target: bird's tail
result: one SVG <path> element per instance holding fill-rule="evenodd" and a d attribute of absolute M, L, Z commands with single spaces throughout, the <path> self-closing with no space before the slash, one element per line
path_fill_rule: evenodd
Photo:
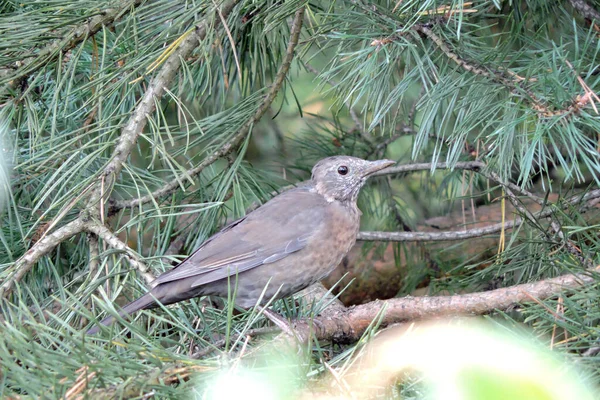
<path fill-rule="evenodd" d="M 136 300 L 126 305 L 118 314 L 119 316 L 123 317 L 142 309 L 151 308 L 151 306 L 155 305 L 155 297 L 148 293 Z M 108 316 L 99 323 L 101 325 L 108 326 L 115 322 L 115 316 Z M 88 335 L 93 335 L 99 332 L 100 326 L 96 325 L 88 330 L 86 333 Z"/>

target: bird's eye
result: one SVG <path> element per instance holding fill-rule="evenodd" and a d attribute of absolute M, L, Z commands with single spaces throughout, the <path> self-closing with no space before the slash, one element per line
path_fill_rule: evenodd
<path fill-rule="evenodd" d="M 346 166 L 343 165 L 339 167 L 338 168 L 337 172 L 341 175 L 345 175 L 349 172 L 349 168 Z"/>

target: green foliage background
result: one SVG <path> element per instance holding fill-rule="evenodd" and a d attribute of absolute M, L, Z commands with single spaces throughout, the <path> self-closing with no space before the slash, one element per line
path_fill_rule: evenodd
<path fill-rule="evenodd" d="M 424 219 L 453 210 L 464 200 L 483 205 L 503 195 L 502 189 L 476 172 L 451 169 L 456 162 L 480 160 L 500 179 L 536 193 L 553 212 L 550 219 L 531 217 L 506 237 L 505 250 L 486 259 L 455 256 L 450 245 L 433 253 L 438 270 L 423 269 L 418 252 L 407 258 L 405 283 L 398 296 L 408 295 L 426 279 L 430 293 L 474 291 L 583 272 L 598 264 L 599 232 L 597 205 L 568 205 L 562 199 L 597 189 L 600 176 L 599 138 L 600 120 L 593 94 L 600 88 L 599 37 L 594 20 L 597 2 L 528 0 L 465 1 L 239 1 L 227 16 L 215 12 L 218 3 L 201 0 L 96 1 L 0 1 L 0 123 L 6 172 L 11 178 L 0 204 L 0 283 L 11 280 L 25 251 L 59 228 L 80 217 L 101 219 L 155 274 L 165 270 L 225 224 L 288 183 L 308 179 L 311 166 L 326 155 L 349 154 L 365 158 L 391 158 L 401 163 L 448 162 L 449 168 L 383 178 L 367 187 L 360 199 L 364 229 L 386 231 L 413 229 Z M 90 234 L 79 234 L 62 242 L 39 260 L 2 303 L 0 330 L 0 396 L 68 397 L 83 370 L 94 373 L 83 392 L 91 396 L 180 396 L 195 387 L 199 395 L 214 372 L 240 359 L 244 332 L 269 325 L 256 311 L 234 312 L 231 302 L 220 308 L 202 299 L 152 312 L 145 312 L 92 340 L 82 334 L 89 321 L 144 291 L 144 281 L 127 260 L 131 255 Z M 490 316 L 510 329 L 525 323 L 544 344 L 551 338 L 571 362 L 589 366 L 587 380 L 598 383 L 598 285 L 592 284 L 549 300 L 539 301 Z M 126 124 L 170 52 L 201 23 L 207 23 L 206 36 L 186 59 L 152 112 L 144 116 L 148 122 L 118 176 L 103 210 L 87 198 L 99 187 Z M 299 363 L 289 390 L 300 390 L 331 368 L 342 368 L 377 329 L 374 325 L 360 343 L 345 346 L 314 340 Z M 231 150 L 211 162 L 206 161 L 235 138 L 259 108 L 286 54 L 294 12 L 305 7 L 304 23 L 290 72 L 270 109 Z M 288 298 L 273 305 L 285 317 L 300 318 L 313 314 L 312 306 Z M 115 17 L 90 35 L 76 30 L 91 20 Z M 410 385 L 384 393 L 388 396 L 422 396 Z M 201 359 L 190 359 L 190 355 L 219 343 L 226 344 Z M 178 188 L 164 197 L 152 193 L 176 179 Z M 125 208 L 118 205 L 150 194 L 150 202 Z M 185 171 L 206 162 L 206 169 L 189 177 Z M 404 244 L 397 244 L 397 253 L 415 251 Z M 174 379 L 187 373 L 197 376 L 192 380 Z M 558 199 L 550 203 L 547 194 L 558 194 Z"/>

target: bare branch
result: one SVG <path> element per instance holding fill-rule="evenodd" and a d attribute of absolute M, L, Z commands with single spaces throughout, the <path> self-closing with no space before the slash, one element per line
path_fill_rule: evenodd
<path fill-rule="evenodd" d="M 72 49 L 78 44 L 99 31 L 104 27 L 110 25 L 120 18 L 125 15 L 144 2 L 144 0 L 129 0 L 122 1 L 113 8 L 104 10 L 98 15 L 90 19 L 81 25 L 76 27 L 69 33 L 60 36 L 63 38 L 54 40 L 42 49 L 35 55 L 29 55 L 27 56 L 10 67 L 0 68 L 0 83 L 10 79 L 9 86 L 13 88 L 17 86 L 25 78 L 50 61 Z"/>
<path fill-rule="evenodd" d="M 486 164 L 480 161 L 471 161 L 467 162 L 457 162 L 453 164 L 444 162 L 438 163 L 419 163 L 398 165 L 386 168 L 373 174 L 373 176 L 380 176 L 410 172 L 427 171 L 432 171 L 436 169 L 447 169 L 470 170 L 478 172 L 482 169 L 486 167 Z"/>
<path fill-rule="evenodd" d="M 269 108 L 284 83 L 286 76 L 291 64 L 301 31 L 304 12 L 304 8 L 300 8 L 296 13 L 292 24 L 291 33 L 285 56 L 274 80 L 259 107 L 254 114 L 231 139 L 212 154 L 207 157 L 198 165 L 186 171 L 184 175 L 172 180 L 159 189 L 149 194 L 142 197 L 124 201 L 114 201 L 111 207 L 111 214 L 122 208 L 133 207 L 149 202 L 153 199 L 166 196 L 174 192 L 178 188 L 185 177 L 193 177 L 199 174 L 206 168 L 211 165 L 220 158 L 235 150 L 238 146 L 248 134 L 253 126 L 259 121 Z"/>
<path fill-rule="evenodd" d="M 600 22 L 600 12 L 599 12 L 584 0 L 569 0 L 569 2 L 577 12 L 583 16 L 583 17 L 592 21 Z"/>
<path fill-rule="evenodd" d="M 38 242 L 14 263 L 9 269 L 8 275 L 0 285 L 0 298 L 9 296 L 15 284 L 21 280 L 25 275 L 35 264 L 41 257 L 46 255 L 62 242 L 83 231 L 84 223 L 79 218 L 65 225 L 48 235 Z"/>
<path fill-rule="evenodd" d="M 526 196 L 538 204 L 544 206 L 544 199 L 510 182 L 503 181 L 495 172 L 485 170 L 485 163 L 478 161 L 472 162 L 459 162 L 454 165 L 446 163 L 433 164 L 429 163 L 403 165 L 387 168 L 377 173 L 376 175 L 387 175 L 399 172 L 418 171 L 435 169 L 452 168 L 474 171 L 504 187 L 509 200 L 514 207 L 532 223 L 536 223 L 536 216 L 522 206 L 514 192 L 519 193 Z M 410 241 L 414 242 L 429 241 L 449 241 L 460 240 L 477 237 L 499 232 L 503 229 L 510 229 L 522 223 L 522 219 L 518 217 L 513 220 L 480 228 L 462 231 L 442 232 L 363 232 L 359 233 L 358 240 L 371 241 L 396 241 L 401 242 Z M 553 215 L 553 210 L 551 206 L 546 210 L 537 214 L 538 218 L 551 217 L 551 227 L 574 256 L 579 259 L 584 267 L 590 268 L 591 260 L 585 257 L 564 235 L 560 230 L 559 223 Z M 567 202 L 573 204 L 580 197 L 576 196 Z M 596 191 L 588 193 L 593 195 Z"/>
<path fill-rule="evenodd" d="M 91 221 L 84 225 L 84 229 L 88 232 L 90 232 L 96 235 L 107 243 L 112 248 L 122 251 L 126 254 L 128 260 L 132 267 L 138 270 L 146 283 L 149 284 L 155 280 L 155 277 L 149 271 L 147 266 L 141 261 L 136 253 L 126 244 L 119 239 L 111 230 L 97 222 Z"/>
<path fill-rule="evenodd" d="M 359 339 L 374 320 L 382 314 L 381 325 L 386 326 L 395 323 L 449 315 L 481 315 L 496 310 L 505 310 L 522 303 L 529 303 L 535 300 L 545 300 L 571 289 L 576 289 L 584 285 L 595 282 L 595 278 L 590 274 L 581 273 L 565 275 L 532 283 L 524 284 L 483 292 L 450 296 L 416 297 L 408 297 L 391 299 L 383 301 L 376 301 L 317 317 L 310 321 L 304 320 L 294 323 L 294 329 L 304 338 L 308 338 L 311 332 L 319 340 L 332 340 L 338 342 L 353 342 Z M 599 266 L 593 270 L 598 271 Z"/>
<path fill-rule="evenodd" d="M 503 229 L 511 229 L 516 226 L 520 225 L 523 221 L 520 217 L 516 217 L 515 219 L 504 223 L 499 223 L 480 228 L 471 229 L 460 231 L 430 232 L 393 232 L 363 231 L 359 232 L 357 240 L 362 241 L 380 241 L 403 242 L 416 242 L 439 241 L 454 241 L 480 237 L 500 232 Z"/>
<path fill-rule="evenodd" d="M 544 204 L 544 199 L 511 182 L 507 182 L 502 180 L 499 175 L 492 171 L 476 171 L 488 179 L 493 181 L 503 186 L 508 190 L 519 193 L 526 196 L 537 204 L 542 205 Z"/>
<path fill-rule="evenodd" d="M 510 229 L 521 224 L 524 220 L 518 216 L 514 220 L 496 224 L 481 228 L 472 229 L 461 231 L 439 232 L 360 232 L 357 239 L 363 241 L 382 241 L 405 242 L 438 241 L 453 241 L 483 236 L 499 232 L 503 229 Z M 600 198 L 600 188 L 589 192 L 584 195 L 576 195 L 564 201 L 563 206 L 574 205 L 587 202 L 594 199 Z M 532 219 L 549 217 L 555 212 L 555 208 L 552 206 L 532 215 Z"/>
<path fill-rule="evenodd" d="M 466 170 L 470 170 L 478 173 L 486 178 L 491 180 L 508 189 L 526 196 L 538 204 L 543 205 L 543 199 L 537 196 L 513 183 L 504 181 L 494 172 L 485 170 L 486 164 L 481 161 L 469 161 L 465 162 L 448 163 L 444 162 L 438 163 L 422 163 L 399 165 L 387 168 L 376 173 L 372 176 L 378 176 L 402 173 L 424 171 L 432 171 L 437 169 Z"/>
<path fill-rule="evenodd" d="M 410 241 L 414 242 L 431 241 L 449 241 L 460 240 L 477 237 L 499 232 L 503 229 L 510 229 L 524 222 L 517 216 L 514 220 L 496 224 L 481 228 L 462 231 L 442 232 L 361 232 L 357 239 L 367 241 L 396 241 L 401 242 Z M 536 216 L 522 206 L 514 192 L 525 195 L 537 204 L 544 206 L 544 199 L 510 182 L 503 181 L 495 172 L 484 170 L 485 164 L 478 161 L 472 162 L 460 162 L 454 165 L 454 169 L 472 170 L 493 181 L 503 186 L 509 200 L 514 207 L 532 223 L 536 224 Z M 591 268 L 592 261 L 583 255 L 580 250 L 570 242 L 561 231 L 559 223 L 553 212 L 553 208 L 551 207 L 546 210 L 537 214 L 538 218 L 549 217 L 551 221 L 551 227 L 568 249 L 582 264 L 586 268 Z M 398 171 L 402 172 L 448 168 L 452 166 L 447 163 L 432 164 L 425 163 L 421 164 L 410 164 L 393 167 L 380 171 L 378 175 L 390 174 Z M 572 204 L 579 198 L 576 196 L 567 202 Z"/>

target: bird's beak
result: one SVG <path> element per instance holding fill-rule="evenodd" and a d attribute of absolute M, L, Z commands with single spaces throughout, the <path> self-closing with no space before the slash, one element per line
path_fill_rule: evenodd
<path fill-rule="evenodd" d="M 365 170 L 364 171 L 364 176 L 367 177 L 373 175 L 373 174 L 390 166 L 396 164 L 396 162 L 391 160 L 383 159 L 385 160 L 380 160 L 369 162 L 369 164 Z"/>

